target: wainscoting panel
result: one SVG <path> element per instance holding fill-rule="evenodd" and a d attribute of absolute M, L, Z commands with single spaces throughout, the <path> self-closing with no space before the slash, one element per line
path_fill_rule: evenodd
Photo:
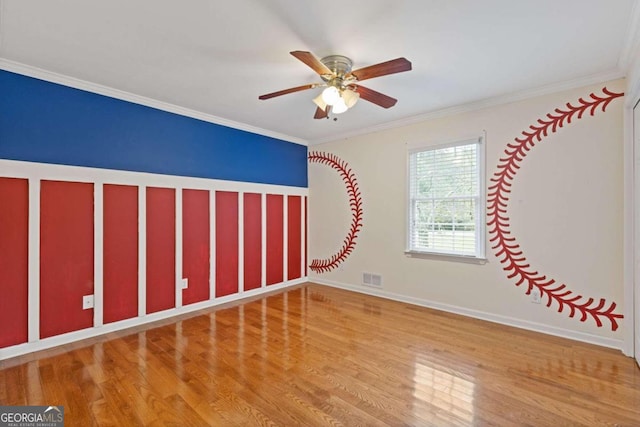
<path fill-rule="evenodd" d="M 0 348 L 27 342 L 28 338 L 28 228 L 29 194 L 28 179 L 0 178 L 0 296 L 0 341 Z"/>
<path fill-rule="evenodd" d="M 260 288 L 262 283 L 262 198 L 261 194 L 255 193 L 244 193 L 244 200 L 243 214 L 244 228 L 244 291 Z"/>
<path fill-rule="evenodd" d="M 132 186 L 105 184 L 103 188 L 104 223 L 103 242 L 103 268 L 104 272 L 103 287 L 103 315 L 104 323 L 109 323 L 136 317 L 138 312 L 138 186 Z"/>
<path fill-rule="evenodd" d="M 184 189 L 182 193 L 182 225 L 183 235 L 182 266 L 183 270 L 182 277 L 188 281 L 187 287 L 182 293 L 182 303 L 186 305 L 208 300 L 210 296 L 209 271 L 210 247 L 210 212 L 209 205 L 210 192 L 205 190 Z"/>
<path fill-rule="evenodd" d="M 284 278 L 283 265 L 284 235 L 283 216 L 284 210 L 283 203 L 284 199 L 282 195 L 268 194 L 266 203 L 267 211 L 267 254 L 266 258 L 267 264 L 267 269 L 266 284 L 271 285 L 282 282 Z"/>
<path fill-rule="evenodd" d="M 175 248 L 176 244 L 175 229 L 175 189 L 169 188 L 161 188 L 147 187 L 147 201 L 146 217 L 147 222 L 146 243 L 147 268 L 146 275 L 146 313 L 148 314 L 168 309 L 175 308 Z"/>
<path fill-rule="evenodd" d="M 302 260 L 306 253 L 306 209 L 301 206 L 309 191 L 305 188 L 153 174 L 4 160 L 0 160 L 0 325 L 9 325 L 0 329 L 0 360 L 19 355 L 150 322 L 304 282 Z"/>
<path fill-rule="evenodd" d="M 301 277 L 301 243 L 302 239 L 301 232 L 301 224 L 302 220 L 301 215 L 301 196 L 288 196 L 288 201 L 287 205 L 288 209 L 287 233 L 288 245 L 288 258 L 287 267 L 288 271 L 287 278 L 289 280 L 296 279 Z"/>
<path fill-rule="evenodd" d="M 94 293 L 94 226 L 93 195 L 94 187 L 93 183 L 53 181 L 41 181 L 40 207 L 40 339 L 92 327 L 94 317 L 92 308 L 83 309 L 83 297 Z"/>
<path fill-rule="evenodd" d="M 238 255 L 239 247 L 238 236 L 239 238 L 238 229 L 239 221 L 238 217 L 239 209 L 237 192 L 217 191 L 216 198 L 216 297 L 220 297 L 238 293 L 238 273 L 239 259 Z"/>

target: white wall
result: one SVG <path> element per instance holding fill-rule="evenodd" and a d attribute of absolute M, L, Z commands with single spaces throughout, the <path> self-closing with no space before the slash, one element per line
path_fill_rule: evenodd
<path fill-rule="evenodd" d="M 479 135 L 486 130 L 487 185 L 507 144 L 547 113 L 592 93 L 601 94 L 604 86 L 616 92 L 625 91 L 625 80 L 618 80 L 423 122 L 362 136 L 311 146 L 310 150 L 331 152 L 350 164 L 356 174 L 362 193 L 364 211 L 363 228 L 353 253 L 339 269 L 323 274 L 310 273 L 310 279 L 322 283 L 346 287 L 470 315 L 618 348 L 622 346 L 624 319 L 615 333 L 606 317 L 601 328 L 590 318 L 581 323 L 578 315 L 570 319 L 568 310 L 558 313 L 558 305 L 532 304 L 523 287 L 516 287 L 492 252 L 487 236 L 487 264 L 479 265 L 438 260 L 407 258 L 405 254 L 407 144 L 435 144 Z M 623 99 L 614 99 L 603 114 L 600 110 L 592 117 L 586 113 L 536 145 L 522 163 L 513 184 L 508 213 L 512 231 L 533 268 L 567 286 L 575 294 L 617 302 L 616 313 L 622 313 L 624 302 L 623 267 Z M 350 217 L 345 187 L 337 174 L 327 166 L 313 163 L 309 167 L 310 258 L 328 257 L 339 248 L 346 233 Z M 364 271 L 383 275 L 383 286 L 380 290 L 360 285 Z"/>

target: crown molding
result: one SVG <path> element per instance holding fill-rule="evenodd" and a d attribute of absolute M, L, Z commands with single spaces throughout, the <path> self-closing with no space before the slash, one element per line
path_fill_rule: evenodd
<path fill-rule="evenodd" d="M 42 69 L 0 57 L 0 69 L 7 71 L 89 92 L 149 107 L 168 112 L 240 130 L 277 139 L 306 146 L 308 142 L 302 139 L 219 117 L 183 107 L 102 85 Z M 0 0 L 0 7 L 3 1 Z"/>
<path fill-rule="evenodd" d="M 613 80 L 624 78 L 626 73 L 616 68 L 607 71 L 563 82 L 550 84 L 527 90 L 515 92 L 468 103 L 454 106 L 418 115 L 394 121 L 387 122 L 379 125 L 326 138 L 308 141 L 309 146 L 355 137 L 410 125 L 426 121 L 502 105 L 540 96 Z"/>

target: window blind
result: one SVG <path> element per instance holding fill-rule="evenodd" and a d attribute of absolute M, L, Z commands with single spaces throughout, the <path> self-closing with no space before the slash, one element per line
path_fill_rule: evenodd
<path fill-rule="evenodd" d="M 409 154 L 409 228 L 408 245 L 410 251 L 482 257 L 481 233 L 485 228 L 481 225 L 483 204 L 480 198 L 480 139 L 463 141 L 445 146 L 412 150 Z"/>

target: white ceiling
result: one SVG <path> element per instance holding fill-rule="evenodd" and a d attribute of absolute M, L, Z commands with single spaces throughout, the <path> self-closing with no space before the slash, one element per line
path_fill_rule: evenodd
<path fill-rule="evenodd" d="M 0 0 L 0 66 L 6 69 L 22 64 L 192 110 L 202 117 L 294 141 L 316 143 L 407 122 L 441 110 L 475 102 L 531 92 L 543 87 L 563 87 L 580 82 L 593 82 L 623 76 L 638 10 L 637 0 L 426 0 L 404 1 L 377 0 L 323 1 L 285 0 L 242 0 L 224 1 L 202 0 L 118 0 L 98 1 L 76 0 Z M 399 99 L 396 106 L 387 110 L 362 100 L 351 110 L 339 116 L 337 121 L 312 119 L 316 106 L 310 101 L 321 88 L 297 93 L 259 102 L 258 95 L 321 80 L 315 73 L 288 53 L 293 50 L 309 50 L 319 57 L 335 53 L 351 57 L 355 69 L 403 56 L 413 63 L 413 71 L 368 80 L 365 86 Z"/>

